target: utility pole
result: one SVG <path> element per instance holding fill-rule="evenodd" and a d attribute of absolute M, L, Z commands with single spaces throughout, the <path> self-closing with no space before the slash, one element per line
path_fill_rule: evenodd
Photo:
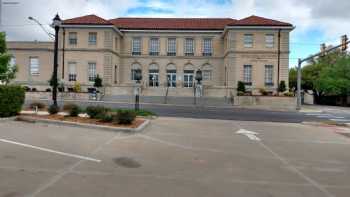
<path fill-rule="evenodd" d="M 297 82 L 297 108 L 295 109 L 300 110 L 301 108 L 301 77 L 302 79 L 301 67 L 302 63 L 315 58 L 317 57 L 321 57 L 330 52 L 336 49 L 341 48 L 341 49 L 344 53 L 347 49 L 347 46 L 350 42 L 347 37 L 347 35 L 343 35 L 341 38 L 341 44 L 328 49 L 326 49 L 325 44 L 322 44 L 321 47 L 321 52 L 320 52 L 309 57 L 304 59 L 298 59 L 298 63 Z"/>

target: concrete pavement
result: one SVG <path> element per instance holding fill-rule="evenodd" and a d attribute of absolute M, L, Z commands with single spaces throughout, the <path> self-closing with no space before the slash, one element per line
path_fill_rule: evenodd
<path fill-rule="evenodd" d="M 316 126 L 291 123 L 281 123 L 181 118 L 158 118 L 141 134 L 132 135 L 95 130 L 40 124 L 7 121 L 0 123 L 0 139 L 4 139 L 63 152 L 94 158 L 102 161 L 97 162 L 66 156 L 0 141 L 0 197 L 19 196 L 44 197 L 49 196 L 126 196 L 130 197 L 137 196 L 244 196 L 255 197 L 276 196 L 291 197 L 300 196 L 331 197 L 335 196 L 347 197 L 350 192 L 350 157 L 346 151 L 350 146 L 349 138 L 336 134 L 336 130 L 346 128 Z M 256 133 L 258 140 L 252 140 L 245 134 L 237 134 L 242 129 Z"/>

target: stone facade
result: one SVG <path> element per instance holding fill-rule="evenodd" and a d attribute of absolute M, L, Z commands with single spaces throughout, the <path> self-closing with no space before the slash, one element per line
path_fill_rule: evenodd
<path fill-rule="evenodd" d="M 106 94 L 117 95 L 132 94 L 135 83 L 131 78 L 133 65 L 142 69 L 142 95 L 164 96 L 167 90 L 167 69 L 176 69 L 176 87 L 168 88 L 168 96 L 193 96 L 193 87 L 185 87 L 184 82 L 185 76 L 185 70 L 193 70 L 194 75 L 197 70 L 207 71 L 208 77 L 203 83 L 203 95 L 211 97 L 224 97 L 236 94 L 237 81 L 244 81 L 244 65 L 251 65 L 251 84 L 247 87 L 256 94 L 261 87 L 271 91 L 276 91 L 279 80 L 288 82 L 289 52 L 289 34 L 293 26 L 260 25 L 242 26 L 226 26 L 221 29 L 208 30 L 194 29 L 158 29 L 154 30 L 140 29 L 124 29 L 109 25 L 64 24 L 59 33 L 59 79 L 68 86 L 72 86 L 78 81 L 84 88 L 91 87 L 93 83 L 89 78 L 89 67 L 96 65 L 95 73 L 102 77 L 106 88 Z M 15 82 L 39 89 L 46 90 L 53 68 L 53 43 L 47 42 L 8 42 L 9 51 L 15 57 L 16 63 L 20 68 Z M 159 82 L 157 87 L 150 87 L 150 79 L 149 72 L 152 67 L 158 68 Z M 194 56 L 187 56 L 184 51 L 186 38 L 194 39 Z M 176 56 L 167 56 L 168 38 L 176 38 Z M 157 38 L 159 42 L 159 55 L 149 55 L 151 38 Z M 32 75 L 29 69 L 31 57 L 37 57 L 39 61 L 39 73 Z M 141 55 L 132 55 L 132 44 L 134 38 L 141 38 Z M 272 65 L 272 77 L 273 83 L 266 85 L 265 65 Z M 211 56 L 203 56 L 204 39 L 211 39 Z M 246 47 L 244 42 L 247 34 L 252 36 L 252 47 Z M 69 66 L 73 64 L 76 81 L 70 79 L 69 73 L 73 71 Z M 266 39 L 267 34 L 273 39 L 272 46 L 268 47 Z M 90 44 L 90 34 L 96 35 L 95 43 Z M 70 44 L 70 37 L 76 35 L 76 44 Z"/>

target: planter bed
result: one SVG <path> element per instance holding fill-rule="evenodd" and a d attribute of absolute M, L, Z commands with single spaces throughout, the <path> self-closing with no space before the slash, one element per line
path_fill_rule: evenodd
<path fill-rule="evenodd" d="M 59 114 L 52 115 L 48 115 L 22 114 L 16 119 L 18 120 L 34 122 L 53 123 L 51 124 L 65 125 L 82 127 L 87 128 L 92 128 L 117 131 L 133 132 L 137 132 L 141 131 L 148 125 L 149 121 L 138 117 L 134 120 L 132 124 L 128 125 L 119 124 L 115 123 L 107 122 L 102 122 L 101 120 L 88 118 L 84 117 L 74 117 L 58 115 Z"/>

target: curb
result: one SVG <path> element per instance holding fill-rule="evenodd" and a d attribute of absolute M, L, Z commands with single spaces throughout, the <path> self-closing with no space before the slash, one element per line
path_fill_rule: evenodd
<path fill-rule="evenodd" d="M 19 116 L 20 117 L 14 118 L 14 120 L 16 119 L 20 121 L 26 121 L 36 123 L 44 123 L 57 125 L 66 126 L 70 126 L 75 127 L 92 129 L 107 130 L 117 132 L 137 133 L 142 131 L 150 124 L 150 120 L 145 119 L 145 120 L 141 125 L 136 128 L 135 128 L 114 127 L 102 125 L 98 125 L 85 123 L 81 123 L 65 121 L 52 120 L 36 118 Z"/>
<path fill-rule="evenodd" d="M 13 116 L 15 117 L 0 118 L 0 122 L 13 121 L 17 119 L 17 116 Z"/>

